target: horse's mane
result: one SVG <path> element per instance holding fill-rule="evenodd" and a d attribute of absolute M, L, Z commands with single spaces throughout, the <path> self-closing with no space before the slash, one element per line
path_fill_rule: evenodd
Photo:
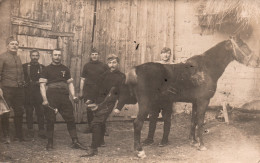
<path fill-rule="evenodd" d="M 226 55 L 226 51 L 227 52 L 223 47 L 224 47 L 227 40 L 223 41 L 217 44 L 209 49 L 203 53 L 199 55 L 195 55 L 191 57 L 188 59 L 187 59 L 186 63 L 190 63 L 192 64 L 196 63 L 197 65 L 201 65 L 201 63 L 206 62 L 204 61 L 209 59 L 212 60 L 212 56 L 213 58 L 215 54 L 216 56 L 216 52 L 221 51 L 222 51 L 221 55 Z M 217 54 L 219 54 L 218 52 Z"/>

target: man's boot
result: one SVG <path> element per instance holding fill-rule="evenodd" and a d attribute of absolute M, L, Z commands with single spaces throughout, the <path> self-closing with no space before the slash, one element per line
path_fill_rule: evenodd
<path fill-rule="evenodd" d="M 98 155 L 98 149 L 96 148 L 97 149 L 90 148 L 86 155 L 82 155 L 79 157 L 92 157 Z"/>
<path fill-rule="evenodd" d="M 72 141 L 72 148 L 77 149 L 87 150 L 87 147 L 83 145 L 80 143 L 79 142 L 77 138 L 73 138 Z"/>
<path fill-rule="evenodd" d="M 155 140 L 149 138 L 145 139 L 142 143 L 144 146 L 153 144 L 155 142 L 153 141 Z"/>
<path fill-rule="evenodd" d="M 48 142 L 46 146 L 46 150 L 49 151 L 53 149 L 53 139 L 51 138 L 47 140 L 49 141 Z"/>
<path fill-rule="evenodd" d="M 43 138 L 41 139 L 46 139 L 45 129 L 44 131 L 44 129 L 40 129 L 38 133 L 38 137 Z"/>
<path fill-rule="evenodd" d="M 168 140 L 164 139 L 162 139 L 158 146 L 160 147 L 164 147 L 164 146 L 168 145 Z"/>

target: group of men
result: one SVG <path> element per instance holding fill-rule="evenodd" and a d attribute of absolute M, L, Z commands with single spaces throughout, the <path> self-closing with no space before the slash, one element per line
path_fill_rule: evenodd
<path fill-rule="evenodd" d="M 21 141 L 25 141 L 22 126 L 24 109 L 26 112 L 26 117 L 28 132 L 30 137 L 34 137 L 33 122 L 33 111 L 36 110 L 39 131 L 38 133 L 39 137 L 43 138 L 47 137 L 47 144 L 46 149 L 49 150 L 53 149 L 53 141 L 54 125 L 56 118 L 56 108 L 66 122 L 68 131 L 72 140 L 72 148 L 87 150 L 89 152 L 81 157 L 89 157 L 97 155 L 98 151 L 98 147 L 105 146 L 104 136 L 106 129 L 106 121 L 109 115 L 113 111 L 120 92 L 120 86 L 125 80 L 125 74 L 119 71 L 119 58 L 113 54 L 108 55 L 106 64 L 99 61 L 99 52 L 93 47 L 90 56 L 90 62 L 85 65 L 81 76 L 79 98 L 76 97 L 72 78 L 69 69 L 61 63 L 62 57 L 62 51 L 58 49 L 53 50 L 51 55 L 52 59 L 51 64 L 45 67 L 39 63 L 40 54 L 38 50 L 34 50 L 30 51 L 31 62 L 22 65 L 21 59 L 17 55 L 19 42 L 13 36 L 6 40 L 7 50 L 4 54 L 0 55 L 0 95 L 4 97 L 9 107 L 12 107 L 14 113 L 15 135 L 15 140 Z M 87 106 L 87 114 L 89 130 L 92 134 L 92 143 L 89 149 L 80 143 L 77 136 L 76 127 L 73 111 L 73 106 L 70 97 L 75 103 L 79 103 L 79 99 L 84 99 L 84 102 Z M 10 143 L 9 128 L 9 113 L 5 113 L 0 116 L 3 134 L 4 143 Z M 144 143 L 147 144 L 152 143 L 156 122 L 159 112 L 155 112 L 152 116 L 150 124 L 148 137 Z M 160 63 L 165 64 L 169 64 L 171 53 L 170 48 L 163 48 L 161 52 L 161 59 Z M 109 93 L 110 89 L 115 89 L 113 99 L 108 102 L 105 106 L 101 104 Z M 46 132 L 44 128 L 44 124 L 45 118 L 47 122 Z M 164 123 L 170 131 L 170 123 Z M 168 140 L 168 135 L 163 144 L 167 144 Z M 120 112 L 116 108 L 115 113 Z"/>

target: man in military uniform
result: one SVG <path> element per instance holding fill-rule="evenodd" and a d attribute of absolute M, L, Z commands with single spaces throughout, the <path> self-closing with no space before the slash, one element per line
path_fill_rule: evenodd
<path fill-rule="evenodd" d="M 167 109 L 170 108 L 171 108 L 171 106 L 167 106 L 168 104 L 168 102 L 163 102 L 168 99 L 164 97 L 162 97 L 161 102 L 162 103 L 158 104 L 158 110 L 152 110 L 150 114 L 149 115 L 149 129 L 147 138 L 143 141 L 143 145 L 149 145 L 153 143 L 154 134 L 155 134 L 157 120 L 159 116 L 159 114 L 162 110 L 162 115 L 164 123 L 164 128 L 163 137 L 160 143 L 159 144 L 160 147 L 163 147 L 168 144 L 168 136 L 170 132 L 171 122 L 172 109 Z M 166 64 L 173 64 L 174 62 L 175 61 L 171 61 L 171 49 L 166 47 L 164 47 L 161 51 L 160 58 L 162 59 L 157 63 Z"/>
<path fill-rule="evenodd" d="M 42 105 L 42 98 L 40 92 L 40 88 L 39 79 L 44 67 L 43 65 L 38 62 L 40 55 L 38 50 L 31 50 L 30 53 L 31 62 L 23 64 L 23 68 L 25 81 L 26 82 L 25 93 L 25 107 L 26 115 L 27 127 L 29 131 L 29 135 L 30 137 L 34 137 L 33 123 L 33 112 L 35 108 L 35 111 L 37 116 L 38 126 L 39 131 L 38 136 L 42 138 L 45 138 L 44 124 L 44 113 Z"/>
<path fill-rule="evenodd" d="M 91 123 L 94 117 L 93 112 L 89 109 L 88 105 L 92 103 L 94 103 L 97 98 L 99 89 L 97 86 L 98 79 L 101 74 L 108 70 L 108 66 L 100 61 L 99 60 L 100 55 L 96 48 L 92 48 L 90 56 L 90 62 L 86 63 L 83 68 L 82 75 L 81 73 L 80 87 L 80 91 L 79 96 L 84 99 L 84 101 L 87 106 L 87 114 L 88 128 L 87 128 L 85 133 L 91 133 Z"/>
<path fill-rule="evenodd" d="M 24 109 L 24 76 L 23 69 L 20 57 L 18 55 L 17 57 L 18 45 L 18 41 L 13 37 L 9 37 L 6 42 L 7 48 L 7 52 L 4 53 L 0 55 L 0 93 L 5 99 L 8 105 L 13 108 L 14 112 L 15 135 L 15 139 L 19 140 L 20 141 L 24 141 L 22 126 Z M 1 116 L 1 121 L 3 134 L 5 143 L 10 143 L 9 130 L 9 113 L 6 113 Z"/>
<path fill-rule="evenodd" d="M 110 69 L 103 74 L 102 74 L 100 78 L 98 83 L 99 91 L 99 95 L 96 101 L 98 105 L 97 107 L 93 109 L 94 111 L 94 118 L 92 122 L 92 142 L 91 147 L 89 151 L 86 155 L 82 155 L 81 157 L 90 157 L 94 156 L 98 154 L 98 147 L 106 145 L 105 144 L 104 140 L 105 132 L 105 124 L 108 117 L 112 111 L 115 105 L 118 98 L 119 92 L 119 88 L 122 84 L 125 79 L 125 74 L 124 74 L 118 70 L 119 66 L 119 59 L 116 55 L 112 54 L 110 54 L 107 59 L 107 63 L 109 68 Z M 102 104 L 111 89 L 115 89 L 114 94 L 112 99 L 105 104 Z"/>
<path fill-rule="evenodd" d="M 43 71 L 39 80 L 41 93 L 43 99 L 43 103 L 42 103 L 45 107 L 45 114 L 47 122 L 47 131 L 46 135 L 48 139 L 48 143 L 47 144 L 46 149 L 49 150 L 53 149 L 53 142 L 54 124 L 56 119 L 56 115 L 53 108 L 57 108 L 59 112 L 67 124 L 67 128 L 69 133 L 72 140 L 72 148 L 87 149 L 79 143 L 77 135 L 76 128 L 75 119 L 73 113 L 73 106 L 68 96 L 71 95 L 74 102 L 78 102 L 78 98 L 75 96 L 75 92 L 73 83 L 73 79 L 71 77 L 70 70 L 65 66 L 61 62 L 62 55 L 61 50 L 54 50 L 52 54 L 52 63 L 46 67 Z M 46 91 L 46 84 L 49 87 Z"/>

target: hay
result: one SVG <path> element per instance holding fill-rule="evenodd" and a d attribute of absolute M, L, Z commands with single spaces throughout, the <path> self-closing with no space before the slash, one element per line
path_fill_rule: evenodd
<path fill-rule="evenodd" d="M 258 21 L 260 17 L 260 0 L 202 0 L 199 12 L 200 24 L 206 26 L 211 27 L 215 27 L 224 23 L 230 23 L 239 24 L 242 28 L 246 27 L 253 21 Z"/>

